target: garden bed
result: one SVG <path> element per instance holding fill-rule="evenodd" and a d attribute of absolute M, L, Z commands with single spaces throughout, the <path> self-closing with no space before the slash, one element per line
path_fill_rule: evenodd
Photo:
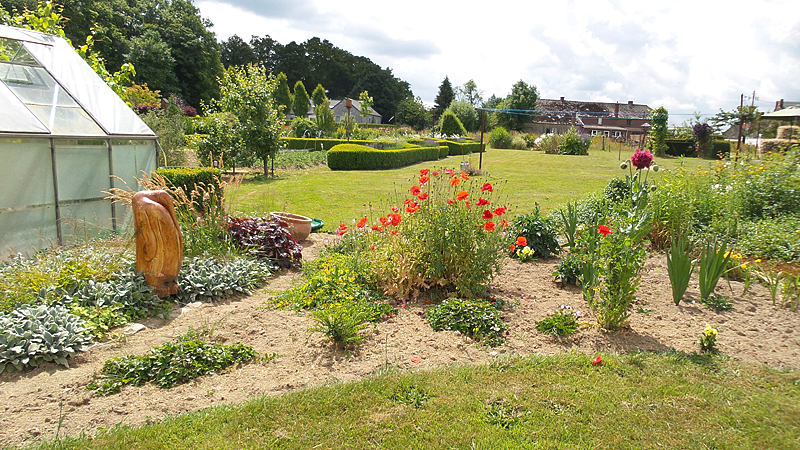
<path fill-rule="evenodd" d="M 290 287 L 298 272 L 285 272 L 271 279 L 266 287 L 255 295 L 190 310 L 169 321 L 150 319 L 142 322 L 149 328 L 121 340 L 94 347 L 70 360 L 70 370 L 50 363 L 23 373 L 7 372 L 0 375 L 0 443 L 17 443 L 52 439 L 62 417 L 59 435 L 94 434 L 99 428 L 111 428 L 118 424 L 137 425 L 190 411 L 232 403 L 240 403 L 253 396 L 274 395 L 329 382 L 357 380 L 388 367 L 412 370 L 426 369 L 452 364 L 477 364 L 508 355 L 551 354 L 576 351 L 588 354 L 643 351 L 662 352 L 672 348 L 687 353 L 699 351 L 697 342 L 707 323 L 719 329 L 717 345 L 721 353 L 735 359 L 765 365 L 778 369 L 800 369 L 800 314 L 773 307 L 769 294 L 757 284 L 742 298 L 742 283 L 720 281 L 717 291 L 734 299 L 731 311 L 715 312 L 699 302 L 691 303 L 699 297 L 696 274 L 686 295 L 690 303 L 674 306 L 664 255 L 651 255 L 647 263 L 628 330 L 608 333 L 590 325 L 582 325 L 573 336 L 557 338 L 538 332 L 534 323 L 565 305 L 581 311 L 582 322 L 591 323 L 597 321 L 586 307 L 579 289 L 573 286 L 561 287 L 551 280 L 559 258 L 524 263 L 508 259 L 502 273 L 494 279 L 492 296 L 509 300 L 512 305 L 501 314 L 509 327 L 507 343 L 495 348 L 484 347 L 455 332 L 433 332 L 422 316 L 428 304 L 410 304 L 387 322 L 378 323 L 357 351 L 335 346 L 321 334 L 308 331 L 314 324 L 310 313 L 270 309 L 267 305 L 276 293 Z M 123 388 L 121 393 L 101 398 L 85 388 L 107 359 L 117 356 L 146 354 L 151 347 L 160 345 L 186 333 L 190 327 L 213 329 L 211 341 L 225 344 L 242 343 L 254 347 L 261 355 L 279 355 L 268 361 L 258 361 L 166 390 L 150 385 Z M 330 235 L 313 235 L 304 244 L 304 259 L 314 259 Z"/>

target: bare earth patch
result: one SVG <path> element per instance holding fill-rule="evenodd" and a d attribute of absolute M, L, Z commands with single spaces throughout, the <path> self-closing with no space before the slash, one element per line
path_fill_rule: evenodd
<path fill-rule="evenodd" d="M 493 283 L 493 295 L 508 299 L 513 305 L 502 314 L 510 326 L 507 344 L 494 348 L 483 347 L 454 332 L 433 332 L 423 317 L 426 305 L 410 305 L 389 321 L 378 325 L 356 352 L 334 347 L 323 335 L 306 330 L 314 324 L 309 314 L 269 309 L 265 304 L 276 292 L 288 288 L 299 273 L 287 271 L 272 278 L 266 287 L 253 296 L 189 310 L 170 321 L 153 320 L 143 322 L 148 328 L 121 341 L 96 346 L 70 360 L 71 369 L 50 364 L 22 373 L 9 372 L 0 374 L 0 443 L 14 444 L 53 439 L 61 414 L 64 418 L 60 436 L 96 433 L 99 428 L 110 428 L 118 424 L 137 425 L 194 410 L 242 402 L 254 396 L 280 394 L 302 388 L 337 381 L 354 381 L 388 366 L 414 370 L 453 364 L 481 363 L 503 355 L 553 354 L 576 351 L 589 354 L 640 351 L 662 352 L 671 348 L 688 353 L 698 351 L 697 341 L 707 323 L 719 329 L 718 349 L 734 359 L 764 364 L 777 369 L 800 369 L 800 314 L 773 307 L 768 293 L 757 284 L 742 298 L 742 283 L 721 281 L 716 292 L 733 298 L 733 310 L 716 313 L 698 302 L 673 305 L 664 255 L 649 258 L 638 296 L 637 312 L 633 313 L 628 331 L 609 333 L 587 324 L 580 327 L 576 334 L 563 338 L 549 337 L 535 330 L 535 322 L 566 304 L 582 312 L 583 322 L 595 322 L 576 286 L 560 287 L 551 280 L 558 258 L 523 264 L 511 259 Z M 102 398 L 85 388 L 109 357 L 140 354 L 186 333 L 189 328 L 214 327 L 214 342 L 230 344 L 240 342 L 254 347 L 259 353 L 280 355 L 268 362 L 258 361 L 166 390 L 149 385 L 123 388 L 121 393 Z M 304 243 L 304 259 L 313 259 L 319 252 L 325 239 L 317 234 Z M 687 293 L 687 298 L 699 298 L 696 276 Z"/>

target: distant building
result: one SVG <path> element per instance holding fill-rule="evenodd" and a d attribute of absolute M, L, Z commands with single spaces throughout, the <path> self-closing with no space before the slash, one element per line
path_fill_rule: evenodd
<path fill-rule="evenodd" d="M 360 101 L 351 98 L 352 104 L 352 108 L 350 111 L 351 116 L 354 118 L 356 123 L 382 124 L 382 117 L 378 112 L 371 108 L 369 114 L 362 118 Z M 330 100 L 330 107 L 333 112 L 335 120 L 339 123 L 342 119 L 342 117 L 347 115 L 346 103 L 344 99 L 340 100 Z M 313 102 L 310 100 L 310 106 L 306 117 L 310 119 L 315 119 L 316 117 L 314 110 Z M 287 119 L 291 120 L 296 117 L 292 114 L 287 114 Z"/>
<path fill-rule="evenodd" d="M 778 101 L 776 101 L 775 107 L 773 111 L 777 111 L 782 110 L 786 108 L 793 107 L 800 107 L 800 102 L 784 101 L 786 100 L 782 99 Z"/>
<path fill-rule="evenodd" d="M 649 128 L 649 120 L 652 110 L 649 106 L 641 104 L 634 104 L 632 100 L 622 104 L 616 103 L 574 101 L 566 100 L 562 96 L 559 100 L 543 99 L 537 100 L 535 107 L 538 113 L 525 126 L 525 132 L 540 134 L 563 134 L 574 126 L 577 131 L 595 136 L 599 135 L 614 138 L 628 139 L 642 134 L 643 127 Z"/>

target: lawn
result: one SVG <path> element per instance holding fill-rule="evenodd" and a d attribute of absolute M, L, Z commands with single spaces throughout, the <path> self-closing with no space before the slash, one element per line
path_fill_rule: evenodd
<path fill-rule="evenodd" d="M 479 154 L 464 156 L 454 156 L 435 162 L 427 162 L 399 169 L 379 171 L 332 171 L 324 165 L 305 170 L 276 171 L 277 179 L 247 182 L 229 192 L 227 198 L 232 211 L 246 215 L 262 215 L 271 211 L 285 211 L 322 219 L 327 223 L 322 231 L 334 231 L 339 223 L 351 224 L 353 220 L 370 214 L 370 204 L 375 216 L 382 214 L 408 196 L 409 181 L 419 174 L 419 170 L 425 168 L 460 168 L 461 160 L 468 160 L 474 169 L 479 166 Z M 604 187 L 611 178 L 625 174 L 619 167 L 620 159 L 626 160 L 632 154 L 632 150 L 614 151 L 591 150 L 589 156 L 567 156 L 520 150 L 491 149 L 483 154 L 482 168 L 491 182 L 499 187 L 512 214 L 531 212 L 534 202 L 539 203 L 542 212 L 546 213 L 568 202 Z M 676 168 L 680 163 L 679 157 L 656 158 L 657 163 L 664 169 Z M 711 161 L 692 158 L 685 160 L 688 165 L 712 165 Z M 504 182 L 514 187 L 505 189 Z"/>
<path fill-rule="evenodd" d="M 490 364 L 476 367 L 453 366 L 430 371 L 406 371 L 390 368 L 358 382 L 333 384 L 275 397 L 259 397 L 243 405 L 215 408 L 167 419 L 159 423 L 133 428 L 121 426 L 89 440 L 84 438 L 53 443 L 40 448 L 77 449 L 210 449 L 289 448 L 363 449 L 372 448 L 411 449 L 439 448 L 476 449 L 518 448 L 611 449 L 667 448 L 786 449 L 800 447 L 800 375 L 732 361 L 726 357 L 687 355 L 675 352 L 660 354 L 603 355 L 603 363 L 593 366 L 590 356 L 573 353 L 550 357 L 500 358 Z"/>

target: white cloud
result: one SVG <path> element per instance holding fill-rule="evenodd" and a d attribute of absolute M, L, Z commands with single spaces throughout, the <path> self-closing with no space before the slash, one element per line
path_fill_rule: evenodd
<path fill-rule="evenodd" d="M 743 9 L 728 1 L 677 1 L 656 3 L 627 0 L 610 0 L 447 2 L 411 0 L 400 3 L 306 0 L 287 2 L 274 0 L 203 0 L 196 3 L 202 14 L 213 22 L 218 39 L 224 40 L 236 33 L 246 41 L 252 36 L 268 35 L 284 44 L 320 37 L 354 54 L 366 56 L 382 67 L 390 67 L 395 75 L 409 82 L 415 94 L 431 102 L 445 76 L 456 86 L 472 78 L 485 95 L 506 96 L 515 82 L 521 79 L 536 86 L 543 97 L 644 103 L 656 107 L 662 104 L 670 110 L 672 123 L 680 123 L 694 111 L 711 114 L 738 106 L 740 94 L 751 95 L 755 89 L 762 110 L 771 110 L 778 99 L 800 101 L 800 19 L 794 0 L 754 2 Z"/>

